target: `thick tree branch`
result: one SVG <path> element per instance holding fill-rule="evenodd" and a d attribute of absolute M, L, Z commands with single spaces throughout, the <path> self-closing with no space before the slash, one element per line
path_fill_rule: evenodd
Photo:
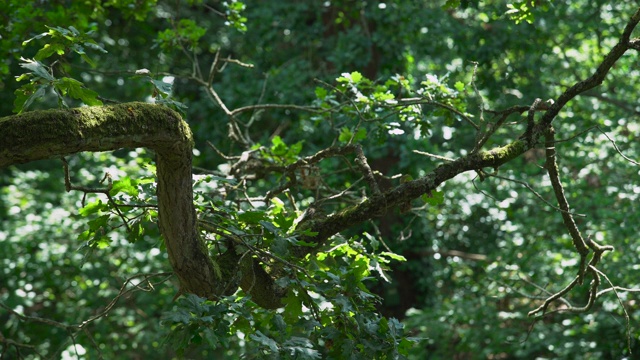
<path fill-rule="evenodd" d="M 589 295 L 586 306 L 580 307 L 570 307 L 562 311 L 579 312 L 586 312 L 592 307 L 597 297 L 597 291 L 600 283 L 599 272 L 596 267 L 602 256 L 605 251 L 614 251 L 612 246 L 600 246 L 588 237 L 586 241 L 582 236 L 569 210 L 569 204 L 564 194 L 564 190 L 559 177 L 558 166 L 556 160 L 554 129 L 550 126 L 545 134 L 546 162 L 546 167 L 560 208 L 563 210 L 562 215 L 565 226 L 568 230 L 572 238 L 573 243 L 577 250 L 580 256 L 580 263 L 577 276 L 565 288 L 550 296 L 537 308 L 528 313 L 531 316 L 540 312 L 545 313 L 549 305 L 554 301 L 562 297 L 578 284 L 582 285 L 587 272 L 592 274 L 593 279 L 589 291 Z M 587 265 L 587 258 L 590 249 L 594 252 L 593 256 Z"/>
<path fill-rule="evenodd" d="M 580 285 L 583 283 L 585 274 L 587 267 L 586 261 L 589 250 L 572 216 L 568 202 L 564 194 L 564 190 L 559 176 L 558 165 L 556 160 L 555 139 L 555 130 L 550 126 L 545 136 L 546 161 L 545 165 L 559 206 L 562 211 L 562 216 L 565 226 L 571 235 L 572 241 L 579 254 L 581 259 L 577 279 Z"/>
<path fill-rule="evenodd" d="M 318 234 L 305 238 L 304 241 L 313 242 L 319 245 L 323 244 L 328 238 L 348 228 L 377 216 L 383 215 L 396 206 L 408 203 L 424 194 L 431 192 L 444 182 L 464 172 L 489 167 L 496 168 L 520 155 L 530 148 L 524 140 L 518 140 L 506 146 L 466 156 L 439 166 L 433 171 L 424 177 L 404 183 L 386 192 L 366 199 L 358 204 L 320 220 L 313 219 L 301 225 L 303 229 L 308 228 Z M 297 255 L 303 256 L 314 250 L 307 247 L 297 249 Z"/>
<path fill-rule="evenodd" d="M 35 112 L 0 119 L 0 133 L 6 138 L 0 145 L 0 167 L 85 151 L 104 151 L 127 147 L 148 147 L 157 153 L 159 219 L 171 264 L 180 280 L 182 291 L 213 299 L 224 292 L 226 286 L 208 253 L 206 246 L 198 236 L 193 198 L 191 166 L 192 137 L 190 129 L 178 114 L 166 108 L 140 103 L 131 103 L 112 106 Z M 562 93 L 535 125 L 526 132 L 526 136 L 504 146 L 487 151 L 473 151 L 468 155 L 441 165 L 422 178 L 407 182 L 385 192 L 375 193 L 358 204 L 324 218 L 313 218 L 300 224 L 300 229 L 308 229 L 317 234 L 300 239 L 321 246 L 330 237 L 357 224 L 386 213 L 392 208 L 408 203 L 424 194 L 428 194 L 444 182 L 464 172 L 488 167 L 497 168 L 529 150 L 545 133 L 562 108 L 571 100 L 580 94 L 601 84 L 612 66 L 627 50 L 640 48 L 637 41 L 628 39 L 640 20 L 640 8 L 627 25 L 619 41 L 604 59 L 591 77 L 577 83 Z M 253 260 L 241 263 L 243 277 L 240 281 L 258 305 L 269 308 L 279 307 L 281 295 L 273 292 L 266 272 L 258 268 L 260 264 Z M 209 94 L 232 119 L 232 135 L 241 136 L 232 112 L 226 108 L 212 87 L 202 80 L 207 87 Z M 602 253 L 611 249 L 587 240 L 586 245 L 595 252 L 588 269 L 597 264 Z M 306 247 L 295 249 L 296 255 L 302 256 L 314 250 Z M 483 145 L 488 137 L 484 136 L 478 144 Z M 536 107 L 528 107 L 531 117 Z M 463 116 L 477 130 L 477 125 Z M 319 154 L 311 161 L 322 158 Z"/>
<path fill-rule="evenodd" d="M 129 103 L 113 106 L 89 107 L 65 110 L 53 110 L 29 112 L 0 119 L 0 132 L 3 136 L 3 140 L 0 144 L 0 167 L 43 159 L 63 156 L 83 151 L 104 151 L 127 147 L 129 148 L 142 147 L 169 149 L 178 141 L 190 143 L 191 133 L 186 123 L 182 122 L 178 114 L 167 108 L 141 103 Z"/>
<path fill-rule="evenodd" d="M 544 133 L 563 107 L 571 100 L 582 93 L 602 84 L 609 71 L 622 55 L 629 49 L 636 49 L 637 45 L 637 39 L 630 40 L 630 35 L 640 21 L 640 7 L 632 16 L 626 26 L 618 42 L 605 57 L 592 76 L 584 80 L 577 83 L 565 91 L 557 98 L 555 102 L 544 115 L 534 129 L 534 138 L 537 138 Z"/>
<path fill-rule="evenodd" d="M 542 137 L 562 108 L 571 100 L 582 93 L 599 85 L 603 82 L 608 72 L 618 59 L 628 50 L 636 47 L 636 40 L 630 40 L 630 35 L 640 20 L 640 8 L 639 7 L 627 24 L 619 41 L 607 55 L 591 77 L 577 83 L 562 93 L 554 103 L 550 105 L 540 121 L 531 128 L 519 139 L 505 146 L 482 152 L 474 153 L 451 162 L 441 165 L 432 172 L 421 178 L 403 184 L 380 195 L 366 199 L 361 203 L 329 216 L 321 220 L 311 220 L 302 226 L 318 234 L 304 239 L 321 245 L 330 237 L 354 225 L 385 213 L 394 207 L 412 200 L 435 189 L 444 182 L 464 172 L 489 167 L 496 168 L 509 161 L 519 156 L 534 146 L 538 139 Z M 527 108 L 515 107 L 512 112 L 530 111 L 530 116 L 537 108 L 536 103 L 531 107 Z M 299 255 L 304 255 L 314 250 L 308 248 L 298 249 Z M 585 251 L 581 246 L 580 251 Z"/>
<path fill-rule="evenodd" d="M 148 147 L 157 153 L 158 199 L 159 225 L 164 238 L 171 265 L 180 281 L 181 291 L 215 300 L 223 292 L 225 284 L 221 279 L 205 245 L 198 236 L 196 225 L 196 216 L 193 204 L 192 171 L 192 149 L 193 143 L 191 131 L 179 114 L 166 107 L 141 103 L 128 103 L 112 106 L 88 107 L 65 110 L 34 111 L 0 119 L 0 134 L 4 134 L 0 146 L 0 167 L 54 157 L 64 156 L 83 151 L 107 151 L 122 148 Z M 279 302 L 269 298 L 263 301 L 267 295 L 257 296 L 266 293 L 263 282 L 258 282 L 253 288 L 253 299 L 257 304 L 275 308 Z"/>

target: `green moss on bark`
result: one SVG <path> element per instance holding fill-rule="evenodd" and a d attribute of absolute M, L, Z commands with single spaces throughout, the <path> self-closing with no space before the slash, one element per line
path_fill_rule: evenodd
<path fill-rule="evenodd" d="M 481 152 L 478 154 L 480 162 L 483 166 L 479 167 L 497 167 L 513 159 L 522 154 L 527 150 L 527 146 L 525 142 L 526 141 L 518 140 L 507 145 L 489 150 L 490 151 Z"/>

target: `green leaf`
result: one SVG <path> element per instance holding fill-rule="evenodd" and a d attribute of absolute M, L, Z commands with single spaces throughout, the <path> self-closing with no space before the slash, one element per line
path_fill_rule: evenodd
<path fill-rule="evenodd" d="M 287 154 L 288 149 L 286 144 L 282 141 L 281 137 L 277 135 L 273 137 L 272 142 L 271 151 L 273 155 L 279 156 L 283 156 Z"/>
<path fill-rule="evenodd" d="M 461 1 L 459 0 L 447 0 L 445 4 L 441 7 L 445 10 L 452 10 L 460 6 Z"/>
<path fill-rule="evenodd" d="M 359 128 L 355 135 L 354 140 L 354 141 L 358 142 L 357 141 L 363 140 L 366 138 L 367 134 L 367 132 L 365 128 Z"/>
<path fill-rule="evenodd" d="M 312 230 L 308 228 L 299 233 L 304 236 L 310 237 L 318 235 L 318 232 L 312 231 L 310 231 Z M 316 243 L 310 243 L 302 241 L 299 241 L 297 242 L 303 246 L 315 246 L 318 244 Z M 307 244 L 311 244 L 312 245 L 307 245 Z"/>
<path fill-rule="evenodd" d="M 395 96 L 392 94 L 388 92 L 376 92 L 372 95 L 376 101 L 390 103 L 397 103 L 397 101 L 395 101 Z"/>
<path fill-rule="evenodd" d="M 355 72 L 349 73 L 342 73 L 341 76 L 336 79 L 337 82 L 351 83 L 356 84 L 362 81 L 364 78 L 361 73 L 360 73 L 356 71 Z"/>
<path fill-rule="evenodd" d="M 204 338 L 208 346 L 214 349 L 216 349 L 220 344 L 220 340 L 218 336 L 217 335 L 215 330 L 210 328 L 206 328 L 203 330 Z"/>
<path fill-rule="evenodd" d="M 249 224 L 257 224 L 261 221 L 266 219 L 266 215 L 265 215 L 264 211 L 245 211 L 247 212 L 239 213 L 237 217 L 238 221 L 240 221 Z"/>
<path fill-rule="evenodd" d="M 353 134 L 352 133 L 350 129 L 346 127 L 343 127 L 341 130 L 338 140 L 345 143 L 347 142 L 351 139 Z"/>
<path fill-rule="evenodd" d="M 323 100 L 325 99 L 328 93 L 326 89 L 321 87 L 316 87 L 315 92 L 316 95 L 318 99 Z"/>
<path fill-rule="evenodd" d="M 33 74 L 39 77 L 49 81 L 54 81 L 55 79 L 50 73 L 47 67 L 38 61 L 30 59 L 21 58 L 22 64 L 21 62 L 20 66 L 26 69 L 31 70 Z"/>
<path fill-rule="evenodd" d="M 165 82 L 161 80 L 157 80 L 151 79 L 151 81 L 155 88 L 161 93 L 165 95 L 170 95 L 172 91 L 172 88 L 173 84 Z"/>
<path fill-rule="evenodd" d="M 82 83 L 77 80 L 67 77 L 63 77 L 54 83 L 55 88 L 59 90 L 63 95 L 67 95 L 73 98 L 80 100 L 87 105 L 91 106 L 95 106 L 102 105 L 102 101 L 98 99 L 97 100 L 98 94 L 91 90 L 84 87 Z"/>
<path fill-rule="evenodd" d="M 137 182 L 128 177 L 118 180 L 114 181 L 110 193 L 111 196 L 114 196 L 121 192 L 131 196 L 138 196 L 139 192 L 137 186 Z"/>
<path fill-rule="evenodd" d="M 34 58 L 36 60 L 42 60 L 49 57 L 55 53 L 55 54 L 62 55 L 65 53 L 65 48 L 64 44 L 58 43 L 53 43 L 51 44 L 45 44 L 43 48 L 38 51 Z"/>
<path fill-rule="evenodd" d="M 19 114 L 26 109 L 26 103 L 31 97 L 35 91 L 35 86 L 31 83 L 22 86 L 14 91 L 15 98 L 14 101 L 14 105 L 12 111 L 17 114 Z M 29 101 L 30 104 L 33 100 Z"/>
<path fill-rule="evenodd" d="M 18 114 L 25 110 L 36 100 L 45 96 L 48 85 L 41 85 L 36 88 L 33 83 L 29 83 L 24 85 L 15 91 L 16 98 L 14 101 L 14 107 L 13 111 Z"/>
<path fill-rule="evenodd" d="M 289 155 L 294 156 L 295 156 L 299 155 L 303 147 L 303 143 L 304 141 L 302 140 L 290 146 L 289 151 Z"/>
<path fill-rule="evenodd" d="M 383 252 L 379 255 L 395 260 L 404 262 L 408 260 L 404 257 L 404 256 L 390 252 Z"/>
<path fill-rule="evenodd" d="M 126 236 L 129 243 L 135 243 L 142 238 L 142 237 L 144 233 L 144 228 L 141 223 L 140 221 L 135 222 L 129 226 L 130 231 L 128 231 Z"/>
<path fill-rule="evenodd" d="M 102 53 L 108 53 L 108 51 L 101 46 L 96 43 L 92 40 L 90 40 L 83 43 L 85 46 L 94 50 L 100 51 Z"/>
<path fill-rule="evenodd" d="M 102 200 L 98 199 L 98 200 L 88 204 L 79 210 L 79 214 L 86 217 L 87 216 L 98 212 L 106 209 L 107 208 L 107 204 L 103 203 Z"/>
<path fill-rule="evenodd" d="M 293 336 L 289 339 L 285 341 L 283 345 L 286 350 L 286 352 L 290 354 L 292 358 L 296 359 L 305 360 L 321 359 L 322 357 L 318 351 L 313 349 L 313 343 L 309 339 L 300 337 Z"/>
<path fill-rule="evenodd" d="M 341 77 L 336 78 L 336 81 L 340 83 L 346 83 L 350 82 L 350 77 L 348 73 L 343 73 Z"/>
<path fill-rule="evenodd" d="M 106 214 L 98 217 L 89 221 L 88 220 L 89 229 L 95 232 L 96 231 L 102 228 L 106 227 L 111 216 L 112 215 Z"/>
<path fill-rule="evenodd" d="M 287 231 L 292 227 L 294 219 L 294 216 L 285 216 L 285 214 L 284 213 L 280 213 L 275 215 L 272 220 L 275 225 L 279 228 L 286 232 Z"/>
<path fill-rule="evenodd" d="M 99 249 L 104 249 L 109 247 L 111 242 L 111 239 L 105 236 L 99 236 L 95 236 L 97 237 L 92 240 L 92 245 L 96 246 Z"/>
<path fill-rule="evenodd" d="M 25 46 L 30 42 L 34 40 L 40 39 L 46 36 L 50 36 L 49 32 L 44 32 L 46 33 L 42 33 L 31 38 L 22 42 L 22 46 Z"/>
<path fill-rule="evenodd" d="M 444 201 L 444 193 L 440 191 L 432 191 L 428 194 L 423 194 L 421 198 L 426 203 L 430 205 L 439 205 L 443 203 Z"/>
<path fill-rule="evenodd" d="M 359 83 L 363 78 L 362 74 L 356 71 L 350 74 L 351 78 L 351 81 L 355 84 Z"/>
<path fill-rule="evenodd" d="M 70 44 L 70 49 L 81 56 L 82 59 L 86 62 L 92 67 L 96 67 L 96 65 L 94 61 L 90 58 L 89 57 L 84 50 L 84 47 L 79 44 L 72 44 L 71 46 Z"/>
<path fill-rule="evenodd" d="M 166 322 L 177 323 L 189 324 L 191 319 L 190 313 L 183 309 L 179 309 L 175 311 L 166 312 L 162 314 L 162 321 Z"/>
<path fill-rule="evenodd" d="M 261 219 L 258 223 L 263 226 L 266 230 L 275 235 L 278 235 L 280 232 L 278 228 L 273 224 L 270 222 L 262 220 Z"/>
<path fill-rule="evenodd" d="M 167 98 L 157 97 L 156 100 L 156 104 L 163 105 L 174 109 L 180 112 L 184 115 L 184 111 L 188 108 L 188 106 L 181 102 L 176 101 L 168 97 Z"/>
<path fill-rule="evenodd" d="M 284 207 L 285 205 L 283 201 L 276 197 L 275 197 L 271 199 L 271 202 L 273 206 L 274 207 L 270 208 L 270 212 L 275 215 L 276 214 L 278 214 L 284 212 Z"/>
<path fill-rule="evenodd" d="M 230 26 L 242 33 L 246 32 L 247 28 L 246 23 L 248 19 L 240 13 L 247 8 L 243 2 L 235 0 L 230 1 L 224 1 L 222 4 L 226 9 L 225 13 L 227 21 L 226 20 L 225 25 Z"/>
<path fill-rule="evenodd" d="M 255 333 L 250 335 L 250 338 L 254 340 L 260 344 L 269 348 L 273 353 L 277 354 L 279 350 L 278 351 L 278 346 L 276 342 L 272 339 L 266 336 L 261 332 L 258 329 Z"/>
<path fill-rule="evenodd" d="M 459 81 L 457 81 L 454 85 L 455 89 L 461 92 L 462 91 L 463 91 L 465 87 L 464 83 L 463 83 Z"/>
<path fill-rule="evenodd" d="M 291 239 L 290 241 L 294 246 L 298 246 L 313 247 L 317 246 L 317 243 L 313 242 L 307 242 L 300 240 L 295 239 Z M 317 234 L 316 232 L 315 234 Z"/>
<path fill-rule="evenodd" d="M 198 26 L 193 20 L 189 19 L 181 19 L 178 23 L 178 33 L 181 38 L 188 40 L 191 45 L 195 46 L 200 38 L 206 34 L 206 28 Z"/>

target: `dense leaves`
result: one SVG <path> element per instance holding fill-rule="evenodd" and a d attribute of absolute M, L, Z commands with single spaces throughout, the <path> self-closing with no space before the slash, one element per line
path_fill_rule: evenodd
<path fill-rule="evenodd" d="M 529 111 L 536 98 L 553 100 L 572 85 L 592 75 L 619 38 L 638 5 L 629 2 L 585 1 L 392 1 L 388 2 L 128 1 L 9 1 L 0 4 L 7 24 L 0 27 L 0 48 L 7 57 L 0 65 L 1 116 L 37 109 L 133 101 L 155 102 L 180 110 L 194 132 L 194 192 L 200 237 L 225 283 L 222 296 L 210 300 L 179 292 L 178 279 L 172 278 L 158 227 L 154 155 L 140 148 L 105 154 L 77 154 L 63 162 L 53 159 L 0 170 L 0 305 L 0 351 L 10 357 L 144 358 L 167 352 L 167 357 L 309 359 L 334 358 L 618 358 L 640 353 L 637 268 L 639 127 L 637 48 L 632 48 L 612 66 L 603 84 L 572 99 L 554 120 L 561 180 L 579 230 L 593 241 L 616 247 L 597 264 L 601 282 L 597 300 L 586 313 L 566 311 L 588 303 L 589 280 L 551 304 L 548 315 L 526 316 L 578 275 L 580 257 L 564 224 L 545 164 L 545 147 L 542 143 L 497 169 L 480 169 L 457 176 L 433 190 L 316 243 L 314 228 L 328 217 L 345 214 L 364 201 L 425 176 L 461 156 L 507 144 L 525 134 L 529 114 L 537 121 L 545 111 Z M 264 268 L 284 292 L 281 310 L 267 310 L 257 306 L 240 277 L 256 264 Z"/>

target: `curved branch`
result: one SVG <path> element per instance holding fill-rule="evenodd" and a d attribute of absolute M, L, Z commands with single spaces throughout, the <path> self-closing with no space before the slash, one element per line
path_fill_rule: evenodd
<path fill-rule="evenodd" d="M 359 204 L 331 215 L 321 220 L 311 220 L 304 224 L 302 228 L 308 228 L 318 235 L 305 237 L 305 241 L 314 242 L 319 245 L 323 244 L 329 237 L 354 225 L 385 213 L 390 209 L 401 204 L 405 204 L 410 201 L 437 188 L 442 183 L 464 172 L 489 167 L 496 168 L 520 155 L 534 146 L 536 141 L 543 136 L 562 108 L 571 100 L 582 93 L 599 85 L 603 82 L 610 69 L 625 52 L 630 49 L 637 49 L 639 40 L 635 39 L 630 40 L 631 33 L 640 21 L 640 8 L 638 8 L 627 24 L 618 42 L 605 57 L 592 76 L 577 83 L 563 92 L 547 110 L 538 123 L 526 131 L 521 138 L 505 146 L 482 152 L 475 152 L 451 162 L 441 165 L 432 172 L 421 178 L 408 182 L 382 194 L 366 199 Z M 535 109 L 531 107 L 514 107 L 506 112 L 520 112 L 529 110 L 531 115 Z M 309 248 L 297 250 L 298 255 L 304 255 L 314 250 Z M 581 254 L 585 252 L 586 246 L 579 246 Z M 404 99 L 409 102 L 413 101 L 420 102 L 421 99 Z M 476 144 L 475 151 L 479 148 Z"/>
<path fill-rule="evenodd" d="M 0 119 L 0 134 L 4 134 L 0 146 L 0 168 L 14 164 L 67 155 L 83 151 L 107 151 L 122 148 L 146 147 L 156 152 L 157 159 L 159 227 L 164 238 L 171 265 L 180 281 L 180 293 L 188 292 L 210 299 L 216 299 L 224 290 L 225 285 L 204 244 L 197 233 L 192 184 L 192 134 L 189 127 L 176 112 L 166 107 L 142 103 L 127 103 L 111 106 L 88 107 L 65 110 L 53 110 L 29 112 Z M 254 288 L 256 294 L 261 291 L 264 284 L 260 282 Z M 257 305 L 263 305 L 260 296 L 252 296 Z M 270 299 L 266 307 L 273 307 L 274 302 Z"/>
<path fill-rule="evenodd" d="M 472 120 L 467 115 L 455 108 L 446 104 L 436 101 L 430 100 L 423 98 L 406 98 L 404 99 L 399 99 L 400 105 L 393 105 L 392 107 L 412 105 L 430 105 L 435 107 L 439 107 L 454 113 L 459 116 L 477 130 L 480 130 L 480 127 Z"/>
<path fill-rule="evenodd" d="M 604 131 L 599 127 L 595 126 L 612 144 L 614 148 L 622 158 L 631 163 L 635 165 L 640 166 L 640 163 L 624 155 L 617 145 L 615 141 Z"/>
<path fill-rule="evenodd" d="M 327 110 L 315 107 L 302 106 L 290 104 L 255 104 L 234 109 L 227 114 L 230 116 L 234 116 L 244 112 L 265 109 L 282 109 L 299 110 L 314 113 L 320 113 L 327 112 Z"/>
<path fill-rule="evenodd" d="M 562 213 L 568 212 L 567 211 L 554 205 L 548 201 L 530 185 L 527 182 L 502 176 L 495 174 L 491 173 L 487 173 L 486 176 L 493 177 L 507 181 L 513 182 L 519 184 L 523 186 L 531 192 L 539 199 L 546 204 L 552 208 Z M 581 214 L 570 212 L 567 213 L 574 216 L 583 217 L 587 216 L 585 214 Z"/>
<path fill-rule="evenodd" d="M 534 138 L 539 137 L 545 131 L 555 118 L 563 107 L 571 100 L 577 96 L 601 84 L 604 80 L 609 71 L 622 55 L 629 49 L 636 49 L 638 43 L 637 39 L 630 40 L 630 35 L 640 21 L 640 6 L 629 20 L 618 42 L 605 57 L 592 76 L 575 84 L 561 94 L 545 114 L 536 126 L 534 132 Z"/>
<path fill-rule="evenodd" d="M 582 277 L 586 268 L 586 260 L 589 250 L 574 220 L 567 200 L 564 194 L 564 189 L 560 180 L 558 165 L 556 160 L 555 139 L 554 140 L 555 132 L 551 126 L 547 132 L 545 139 L 546 163 L 545 165 L 560 209 L 565 226 L 568 230 L 573 240 L 573 244 L 582 258 L 580 277 Z"/>
<path fill-rule="evenodd" d="M 317 234 L 313 236 L 307 236 L 302 240 L 315 243 L 319 246 L 325 242 L 331 236 L 372 218 L 383 215 L 395 207 L 409 203 L 414 199 L 437 189 L 440 184 L 464 172 L 489 167 L 496 168 L 520 155 L 530 148 L 524 140 L 517 140 L 505 146 L 469 155 L 441 165 L 424 177 L 404 183 L 383 193 L 366 199 L 358 204 L 331 215 L 323 219 L 314 219 L 301 223 L 301 229 L 309 229 Z M 305 247 L 296 249 L 296 255 L 303 256 L 313 251 L 313 248 Z"/>

